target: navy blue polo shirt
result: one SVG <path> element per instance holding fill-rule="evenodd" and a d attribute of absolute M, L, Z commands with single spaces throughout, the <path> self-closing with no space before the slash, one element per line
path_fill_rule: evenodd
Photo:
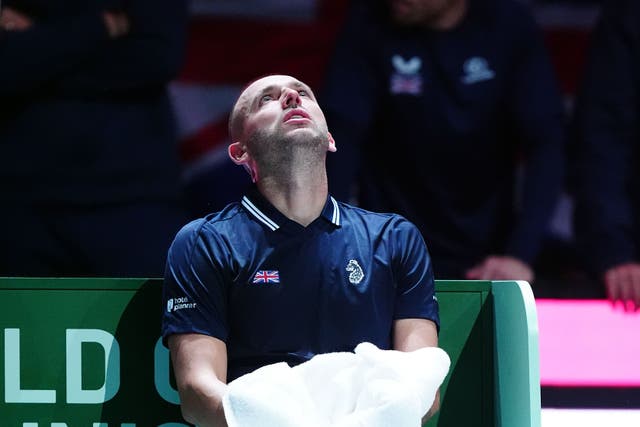
<path fill-rule="evenodd" d="M 191 222 L 180 231 L 169 250 L 163 295 L 165 305 L 162 332 L 165 345 L 168 335 L 184 333 L 201 333 L 221 339 L 228 345 L 228 381 L 267 364 L 284 361 L 292 365 L 307 361 L 316 354 L 337 351 L 352 351 L 359 342 L 369 341 L 384 349 L 391 348 L 392 321 L 403 318 L 427 318 L 439 325 L 438 306 L 435 296 L 432 266 L 424 240 L 414 225 L 399 215 L 374 213 L 339 202 L 329 196 L 320 217 L 305 227 L 285 217 L 257 191 L 253 191 L 239 202 L 229 205 L 222 211 Z"/>

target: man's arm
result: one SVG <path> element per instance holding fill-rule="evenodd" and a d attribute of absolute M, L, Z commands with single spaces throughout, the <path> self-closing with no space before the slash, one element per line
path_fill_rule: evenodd
<path fill-rule="evenodd" d="M 226 344 L 217 338 L 200 334 L 178 334 L 170 336 L 168 342 L 181 402 L 181 410 L 185 420 L 200 427 L 227 427 L 222 404 L 222 398 L 226 390 L 227 356 Z"/>
<path fill-rule="evenodd" d="M 425 347 L 434 347 L 438 346 L 438 338 L 436 325 L 433 321 L 426 319 L 399 319 L 394 322 L 393 341 L 393 349 L 401 351 L 413 351 Z"/>
<path fill-rule="evenodd" d="M 519 5 L 520 13 L 512 19 L 514 48 L 518 53 L 514 60 L 511 81 L 509 108 L 510 119 L 520 145 L 523 162 L 521 195 L 518 204 L 518 213 L 503 255 L 521 261 L 527 268 L 534 261 L 539 251 L 551 217 L 562 190 L 564 174 L 565 154 L 565 136 L 564 113 L 561 93 L 542 33 L 534 18 L 525 5 Z M 501 270 L 511 275 L 520 271 L 518 264 L 502 261 Z"/>
<path fill-rule="evenodd" d="M 399 319 L 394 322 L 393 339 L 393 349 L 401 351 L 413 351 L 425 347 L 434 347 L 438 345 L 438 336 L 436 324 L 432 321 L 427 319 Z M 432 406 L 422 419 L 422 425 L 440 409 L 440 393 L 438 389 Z"/>
<path fill-rule="evenodd" d="M 465 278 L 469 280 L 523 280 L 531 283 L 535 278 L 533 270 L 529 264 L 514 257 L 508 256 L 490 255 L 466 272 Z"/>
<path fill-rule="evenodd" d="M 90 13 L 42 22 L 35 21 L 23 13 L 4 7 L 1 20 L 0 47 L 0 96 L 20 96 L 52 83 L 93 55 L 93 52 L 109 39 L 110 34 L 106 18 L 97 10 Z"/>
<path fill-rule="evenodd" d="M 636 157 L 638 137 L 638 70 L 637 66 L 640 55 L 640 38 L 637 31 L 637 20 L 640 15 L 640 7 L 633 1 L 608 3 L 602 10 L 599 21 L 593 32 L 583 79 L 577 99 L 574 120 L 576 136 L 572 175 L 574 180 L 575 201 L 574 218 L 576 241 L 587 268 L 603 280 L 609 299 L 613 302 L 622 301 L 625 308 L 636 309 L 640 303 L 640 261 L 636 240 L 637 213 L 635 197 Z"/>
<path fill-rule="evenodd" d="M 129 0 L 123 11 L 128 18 L 129 30 L 126 37 L 106 45 L 81 66 L 76 68 L 61 81 L 57 87 L 60 92 L 67 94 L 89 94 L 120 93 L 128 94 L 129 91 L 140 89 L 152 89 L 164 85 L 177 76 L 183 64 L 186 44 L 186 34 L 188 18 L 187 2 L 179 0 Z"/>

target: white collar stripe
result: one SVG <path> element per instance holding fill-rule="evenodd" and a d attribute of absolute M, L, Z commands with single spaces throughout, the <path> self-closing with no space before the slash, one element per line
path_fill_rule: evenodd
<path fill-rule="evenodd" d="M 331 199 L 334 209 L 332 220 L 333 223 L 338 226 L 340 225 L 340 213 L 338 204 L 336 200 L 332 197 L 331 198 Z"/>
<path fill-rule="evenodd" d="M 263 223 L 273 231 L 277 230 L 280 226 L 274 222 L 263 213 L 245 196 L 244 196 L 242 200 L 242 204 L 249 210 L 249 212 L 253 214 L 257 219 Z"/>

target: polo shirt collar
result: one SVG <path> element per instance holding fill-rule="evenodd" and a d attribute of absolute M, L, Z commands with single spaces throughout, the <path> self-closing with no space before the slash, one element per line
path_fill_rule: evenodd
<path fill-rule="evenodd" d="M 293 222 L 276 209 L 254 186 L 241 200 L 241 204 L 251 216 L 274 232 L 287 224 Z M 341 225 L 341 214 L 338 203 L 332 196 L 328 195 L 327 200 L 320 216 L 337 227 Z"/>

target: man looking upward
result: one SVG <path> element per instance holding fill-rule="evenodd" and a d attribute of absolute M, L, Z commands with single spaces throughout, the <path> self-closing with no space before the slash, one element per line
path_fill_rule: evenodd
<path fill-rule="evenodd" d="M 179 232 L 169 251 L 164 290 L 163 339 L 170 349 L 185 419 L 201 427 L 225 425 L 222 401 L 227 382 L 265 365 L 283 361 L 293 365 L 307 361 L 317 354 L 339 351 L 352 351 L 358 343 L 368 341 L 383 349 L 410 351 L 427 346 L 436 346 L 439 321 L 431 263 L 423 238 L 412 224 L 398 215 L 373 213 L 338 202 L 329 195 L 325 165 L 326 153 L 337 150 L 322 112 L 310 87 L 290 76 L 274 75 L 255 80 L 242 92 L 232 112 L 229 125 L 232 142 L 228 149 L 231 160 L 249 170 L 256 187 L 238 203 L 231 204 L 221 211 L 189 223 Z"/>

